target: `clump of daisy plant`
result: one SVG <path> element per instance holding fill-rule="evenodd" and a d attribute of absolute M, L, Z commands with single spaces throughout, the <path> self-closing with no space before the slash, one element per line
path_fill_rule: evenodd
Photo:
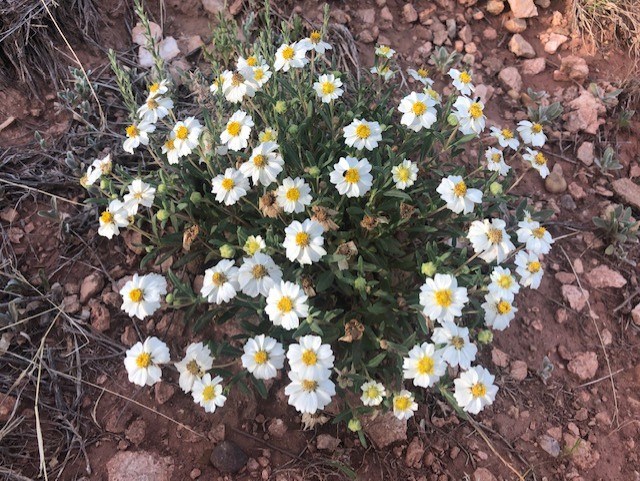
<path fill-rule="evenodd" d="M 198 337 L 171 366 L 167 345 L 153 337 L 127 350 L 125 365 L 132 383 L 142 386 L 154 385 L 168 369 L 178 370 L 180 388 L 208 413 L 233 401 L 235 385 L 251 386 L 263 396 L 273 396 L 281 387 L 290 406 L 306 416 L 315 415 L 334 402 L 340 418 L 357 428 L 361 417 L 384 409 L 404 421 L 415 415 L 431 396 L 443 396 L 463 415 L 476 415 L 500 398 L 494 375 L 478 363 L 485 341 L 519 320 L 518 297 L 539 287 L 554 240 L 543 215 L 528 208 L 521 180 L 525 175 L 540 187 L 553 159 L 544 153 L 548 119 L 532 109 L 518 125 L 491 125 L 485 114 L 486 106 L 475 91 L 473 72 L 455 64 L 442 76 L 417 64 L 408 70 L 408 84 L 400 78 L 394 46 L 376 45 L 373 65 L 359 73 L 341 70 L 326 26 L 277 30 L 267 2 L 260 36 L 243 40 L 226 36 L 225 49 L 206 48 L 209 69 L 191 75 L 180 91 L 160 62 L 140 81 L 149 86 L 142 95 L 127 71 L 118 70 L 125 98 L 135 97 L 119 149 L 89 165 L 80 182 L 95 196 L 97 233 L 114 244 L 125 231 L 137 232 L 143 254 L 138 272 L 119 285 L 123 310 L 137 323 L 164 309 L 178 310 Z M 216 325 L 233 322 L 232 336 L 217 335 Z"/>

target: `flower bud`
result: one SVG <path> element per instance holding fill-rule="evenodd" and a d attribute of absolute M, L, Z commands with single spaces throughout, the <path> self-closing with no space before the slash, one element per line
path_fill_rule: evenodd
<path fill-rule="evenodd" d="M 167 210 L 162 209 L 158 211 L 156 215 L 158 219 L 158 220 L 163 221 L 167 220 L 169 218 L 170 214 Z"/>
<path fill-rule="evenodd" d="M 421 265 L 421 273 L 427 277 L 431 277 L 436 273 L 437 269 L 435 263 L 431 262 L 426 262 Z"/>
<path fill-rule="evenodd" d="M 321 171 L 317 166 L 313 166 L 308 169 L 308 171 L 309 175 L 315 178 L 319 177 L 321 173 Z"/>
<path fill-rule="evenodd" d="M 501 184 L 497 182 L 492 182 L 494 183 L 491 183 L 489 188 L 491 193 L 496 196 L 501 195 L 503 192 L 503 188 Z"/>
<path fill-rule="evenodd" d="M 297 125 L 293 124 L 288 128 L 288 132 L 293 135 L 297 134 L 299 129 Z"/>
<path fill-rule="evenodd" d="M 366 289 L 367 283 L 366 279 L 360 276 L 355 279 L 354 284 L 355 288 L 360 291 L 362 291 Z"/>
<path fill-rule="evenodd" d="M 172 304 L 174 300 L 174 296 L 173 293 L 168 293 L 165 298 L 167 304 Z"/>
<path fill-rule="evenodd" d="M 458 120 L 456 116 L 452 113 L 448 115 L 447 120 L 448 124 L 452 126 L 454 126 L 458 125 Z"/>
<path fill-rule="evenodd" d="M 167 188 L 166 184 L 162 183 L 160 184 L 159 184 L 157 188 L 157 192 L 158 194 L 162 194 L 166 192 Z"/>
<path fill-rule="evenodd" d="M 349 420 L 348 425 L 348 429 L 353 432 L 357 432 L 361 430 L 362 429 L 362 425 L 359 419 L 355 418 L 353 418 Z"/>
<path fill-rule="evenodd" d="M 202 195 L 198 192 L 193 192 L 190 196 L 190 201 L 194 204 L 198 204 L 202 199 Z"/>
<path fill-rule="evenodd" d="M 106 179 L 101 179 L 100 184 L 100 189 L 103 190 L 103 191 L 108 189 L 109 185 L 109 181 Z"/>
<path fill-rule="evenodd" d="M 492 331 L 488 330 L 483 330 L 479 332 L 478 337 L 478 341 L 482 344 L 490 344 L 493 340 L 493 335 Z"/>
<path fill-rule="evenodd" d="M 225 258 L 226 259 L 233 258 L 235 254 L 235 250 L 232 246 L 228 244 L 224 244 L 219 249 L 221 257 Z"/>
<path fill-rule="evenodd" d="M 276 102 L 274 109 L 275 109 L 276 113 L 280 114 L 284 114 L 285 113 L 287 109 L 286 102 L 281 100 L 280 100 Z"/>

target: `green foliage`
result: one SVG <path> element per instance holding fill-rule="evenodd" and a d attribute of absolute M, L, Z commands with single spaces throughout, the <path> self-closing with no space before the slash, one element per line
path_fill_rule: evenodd
<path fill-rule="evenodd" d="M 602 217 L 593 217 L 592 220 L 597 229 L 599 234 L 604 241 L 609 244 L 605 250 L 606 255 L 621 254 L 626 244 L 638 242 L 638 228 L 640 224 L 632 218 L 632 213 L 631 208 L 618 205 Z"/>

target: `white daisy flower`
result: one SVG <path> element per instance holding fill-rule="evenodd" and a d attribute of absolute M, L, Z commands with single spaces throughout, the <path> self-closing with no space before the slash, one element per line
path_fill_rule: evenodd
<path fill-rule="evenodd" d="M 511 272 L 510 269 L 497 266 L 493 270 L 490 276 L 491 282 L 488 287 L 489 292 L 503 298 L 512 298 L 519 292 L 520 287 L 515 277 Z"/>
<path fill-rule="evenodd" d="M 359 150 L 365 148 L 368 150 L 372 150 L 378 146 L 378 142 L 382 140 L 381 128 L 379 123 L 374 121 L 370 122 L 363 119 L 354 119 L 351 124 L 344 128 L 344 136 L 346 145 L 353 147 Z"/>
<path fill-rule="evenodd" d="M 238 269 L 234 264 L 234 260 L 224 259 L 214 266 L 205 271 L 203 283 L 200 293 L 205 298 L 211 303 L 219 304 L 226 303 L 237 295 L 237 292 L 240 288 L 238 282 Z"/>
<path fill-rule="evenodd" d="M 389 47 L 385 45 L 378 45 L 375 50 L 375 55 L 381 57 L 388 59 L 392 58 L 396 51 Z"/>
<path fill-rule="evenodd" d="M 518 227 L 521 228 L 528 228 L 532 229 L 535 228 L 539 226 L 539 222 L 535 221 L 533 218 L 531 213 L 527 210 L 526 209 L 523 213 L 523 220 L 519 221 L 518 223 Z"/>
<path fill-rule="evenodd" d="M 257 85 L 259 89 L 266 84 L 272 76 L 272 72 L 270 70 L 270 66 L 266 63 L 261 63 L 260 65 L 253 67 L 253 77 L 254 81 Z"/>
<path fill-rule="evenodd" d="M 546 228 L 541 226 L 538 222 L 534 221 L 525 226 L 519 228 L 516 233 L 518 242 L 526 244 L 525 245 L 526 250 L 537 255 L 549 254 L 554 240 Z"/>
<path fill-rule="evenodd" d="M 92 164 L 93 167 L 99 170 L 102 175 L 107 175 L 111 173 L 113 164 L 112 161 L 111 154 L 107 154 L 104 158 L 100 159 L 95 159 Z"/>
<path fill-rule="evenodd" d="M 505 229 L 506 223 L 502 219 L 485 219 L 482 221 L 477 220 L 472 222 L 467 237 L 471 242 L 475 252 L 479 253 L 479 257 L 489 263 L 497 259 L 497 263 L 502 263 L 515 248 L 508 234 Z"/>
<path fill-rule="evenodd" d="M 250 188 L 248 179 L 244 176 L 242 172 L 233 168 L 227 168 L 224 174 L 220 174 L 213 179 L 212 180 L 212 193 L 216 194 L 216 201 L 223 203 L 226 205 L 233 205 L 241 198 L 245 196 Z"/>
<path fill-rule="evenodd" d="M 348 156 L 340 158 L 338 163 L 334 164 L 334 169 L 330 175 L 330 180 L 336 187 L 339 193 L 348 197 L 362 197 L 369 191 L 372 185 L 373 178 L 370 172 L 372 167 L 366 158 L 360 159 Z"/>
<path fill-rule="evenodd" d="M 274 66 L 274 70 L 287 72 L 291 68 L 302 68 L 308 63 L 308 59 L 306 57 L 306 50 L 297 43 L 290 44 L 284 44 L 279 47 L 276 53 Z"/>
<path fill-rule="evenodd" d="M 155 82 L 151 84 L 148 88 L 149 93 L 147 97 L 152 98 L 163 95 L 168 91 L 168 79 L 163 79 L 159 82 Z"/>
<path fill-rule="evenodd" d="M 175 146 L 174 138 L 168 138 L 162 146 L 161 151 L 167 156 L 167 160 L 169 164 L 177 164 L 179 161 L 179 153 Z"/>
<path fill-rule="evenodd" d="M 307 52 L 312 50 L 319 54 L 324 54 L 328 50 L 332 49 L 331 45 L 326 42 L 322 41 L 322 35 L 320 31 L 315 30 L 310 33 L 309 37 L 302 40 L 298 43 L 300 48 Z"/>
<path fill-rule="evenodd" d="M 536 147 L 541 147 L 545 145 L 547 139 L 541 123 L 533 123 L 527 120 L 523 120 L 518 123 L 517 130 L 523 140 L 524 143 Z"/>
<path fill-rule="evenodd" d="M 459 406 L 466 412 L 473 414 L 478 414 L 485 406 L 493 404 L 499 388 L 494 383 L 495 377 L 489 373 L 489 371 L 480 366 L 476 366 L 461 373 L 458 379 L 454 380 L 455 391 L 454 392 L 454 397 Z"/>
<path fill-rule="evenodd" d="M 514 317 L 518 309 L 512 304 L 513 300 L 513 296 L 504 298 L 494 293 L 490 292 L 485 295 L 485 301 L 481 306 L 485 313 L 485 322 L 488 327 L 501 331 L 507 328 Z"/>
<path fill-rule="evenodd" d="M 490 129 L 491 132 L 490 135 L 498 140 L 499 145 L 503 148 L 510 147 L 513 151 L 517 150 L 520 144 L 518 139 L 514 135 L 513 131 L 507 128 L 500 129 L 492 126 Z"/>
<path fill-rule="evenodd" d="M 89 165 L 84 175 L 81 177 L 80 182 L 81 185 L 86 188 L 94 184 L 101 178 L 102 174 L 101 169 L 97 168 L 92 165 Z"/>
<path fill-rule="evenodd" d="M 382 403 L 383 399 L 386 395 L 386 391 L 385 387 L 381 383 L 374 381 L 369 381 L 364 383 L 361 387 L 362 393 L 361 400 L 365 406 L 377 406 Z"/>
<path fill-rule="evenodd" d="M 306 318 L 308 311 L 307 297 L 298 285 L 287 281 L 282 281 L 270 289 L 267 297 L 265 311 L 273 324 L 277 326 L 281 326 L 287 330 L 295 329 L 299 326 L 300 318 Z"/>
<path fill-rule="evenodd" d="M 139 118 L 143 121 L 155 124 L 157 121 L 162 119 L 167 116 L 174 106 L 172 99 L 165 97 L 157 96 L 148 98 L 144 104 L 140 106 L 137 112 Z"/>
<path fill-rule="evenodd" d="M 442 200 L 446 203 L 447 208 L 453 212 L 459 214 L 461 213 L 466 214 L 473 212 L 474 208 L 474 204 L 481 204 L 483 195 L 481 190 L 472 188 L 468 188 L 462 177 L 456 175 L 452 175 L 442 179 L 436 190 L 440 195 Z"/>
<path fill-rule="evenodd" d="M 225 71 L 221 76 L 223 79 L 222 90 L 223 94 L 228 101 L 234 103 L 240 103 L 244 98 L 246 96 L 250 98 L 254 97 L 258 86 L 254 79 L 254 70 L 250 66 L 234 72 Z"/>
<path fill-rule="evenodd" d="M 247 147 L 251 129 L 254 125 L 252 117 L 242 110 L 237 110 L 231 117 L 227 123 L 225 129 L 220 136 L 220 142 L 228 147 L 229 150 L 238 151 Z"/>
<path fill-rule="evenodd" d="M 301 265 L 310 264 L 317 261 L 326 254 L 326 250 L 323 248 L 324 242 L 323 234 L 324 230 L 321 224 L 311 219 L 305 219 L 302 224 L 298 221 L 293 221 L 285 230 L 285 238 L 283 245 L 286 250 L 286 256 L 291 261 L 298 261 Z"/>
<path fill-rule="evenodd" d="M 424 85 L 429 87 L 433 85 L 434 81 L 429 77 L 429 72 L 426 68 L 422 67 L 416 70 L 411 68 L 407 70 L 407 71 L 411 77 L 420 82 Z"/>
<path fill-rule="evenodd" d="M 453 275 L 439 274 L 435 274 L 434 278 L 427 278 L 424 285 L 421 288 L 421 292 L 419 297 L 420 303 L 423 307 L 423 313 L 430 318 L 439 322 L 453 321 L 454 318 L 462 315 L 462 310 L 464 306 L 468 301 L 467 290 L 465 287 L 458 287 L 457 279 Z"/>
<path fill-rule="evenodd" d="M 317 95 L 324 103 L 328 103 L 342 96 L 345 91 L 341 88 L 343 84 L 341 80 L 332 74 L 319 75 L 318 81 L 314 83 L 313 87 Z"/>
<path fill-rule="evenodd" d="M 507 175 L 511 167 L 505 163 L 503 152 L 498 149 L 494 147 L 489 147 L 485 152 L 485 157 L 487 161 L 487 170 L 497 172 L 502 176 Z"/>
<path fill-rule="evenodd" d="M 472 82 L 472 78 L 468 71 L 461 71 L 453 68 L 449 70 L 448 74 L 453 80 L 452 84 L 461 94 L 467 96 L 471 95 L 475 88 Z"/>
<path fill-rule="evenodd" d="M 323 377 L 318 379 L 306 379 L 299 373 L 295 371 L 291 371 L 287 374 L 292 382 L 285 387 L 285 394 L 289 397 L 288 404 L 294 406 L 298 412 L 313 414 L 323 409 L 331 402 L 331 398 L 335 395 L 335 384 L 329 379 L 331 372 L 326 370 Z"/>
<path fill-rule="evenodd" d="M 129 226 L 129 213 L 124 204 L 124 203 L 118 200 L 112 200 L 107 207 L 101 214 L 99 218 L 99 225 L 98 234 L 112 240 L 114 235 L 119 235 L 120 229 Z"/>
<path fill-rule="evenodd" d="M 524 287 L 529 287 L 532 289 L 538 289 L 544 273 L 539 257 L 535 254 L 521 251 L 516 254 L 515 261 L 516 267 L 516 272 L 520 277 L 520 284 Z"/>
<path fill-rule="evenodd" d="M 432 342 L 438 345 L 444 344 L 440 351 L 443 360 L 452 367 L 458 366 L 462 369 L 469 369 L 472 363 L 475 359 L 478 351 L 477 346 L 469 341 L 469 329 L 465 327 L 460 327 L 452 322 L 444 322 L 441 327 L 436 327 L 431 338 Z"/>
<path fill-rule="evenodd" d="M 248 255 L 252 256 L 260 252 L 266 248 L 266 243 L 260 235 L 256 236 L 251 235 L 247 239 L 243 247 L 243 249 Z"/>
<path fill-rule="evenodd" d="M 129 316 L 138 318 L 142 320 L 148 316 L 152 315 L 156 310 L 160 308 L 161 296 L 167 295 L 167 282 L 163 275 L 151 273 L 140 277 L 137 273 L 133 275 L 132 279 L 126 282 L 119 292 L 123 299 L 121 309 L 126 312 Z"/>
<path fill-rule="evenodd" d="M 279 284 L 282 278 L 282 272 L 269 255 L 258 252 L 250 258 L 245 258 L 238 272 L 238 281 L 241 291 L 245 294 L 251 297 L 257 297 L 258 295 L 267 296 L 270 290 L 274 285 Z"/>
<path fill-rule="evenodd" d="M 254 185 L 262 185 L 267 186 L 276 181 L 277 176 L 283 170 L 284 162 L 283 157 L 276 151 L 279 147 L 277 143 L 273 142 L 266 142 L 260 144 L 253 150 L 249 160 L 240 166 L 240 170 L 245 177 L 252 179 Z"/>
<path fill-rule="evenodd" d="M 259 55 L 254 54 L 245 58 L 239 55 L 236 65 L 237 71 L 241 71 L 248 68 L 253 68 L 263 63 L 264 63 L 264 59 Z"/>
<path fill-rule="evenodd" d="M 191 392 L 195 381 L 201 378 L 212 368 L 214 359 L 208 346 L 204 345 L 202 342 L 192 343 L 187 347 L 185 357 L 179 362 L 174 364 L 179 373 L 179 387 L 186 393 Z"/>
<path fill-rule="evenodd" d="M 441 356 L 441 352 L 436 350 L 434 344 L 425 342 L 420 345 L 416 345 L 408 352 L 408 356 L 403 359 L 403 363 L 404 379 L 412 379 L 415 386 L 427 388 L 433 386 L 446 371 L 446 364 Z"/>
<path fill-rule="evenodd" d="M 162 372 L 160 365 L 170 362 L 170 351 L 165 343 L 155 337 L 149 337 L 143 343 L 139 342 L 126 351 L 126 356 L 124 362 L 130 382 L 140 386 L 151 386 L 161 380 Z"/>
<path fill-rule="evenodd" d="M 312 199 L 310 186 L 301 178 L 297 177 L 294 179 L 287 177 L 282 181 L 282 185 L 277 188 L 276 195 L 276 202 L 286 213 L 299 213 L 304 211 L 305 207 L 311 203 Z"/>
<path fill-rule="evenodd" d="M 396 184 L 396 188 L 400 190 L 404 190 L 408 187 L 412 187 L 417 179 L 418 171 L 417 165 L 409 160 L 404 159 L 402 163 L 392 168 L 392 176 L 393 180 Z"/>
<path fill-rule="evenodd" d="M 485 129 L 486 117 L 483 112 L 484 104 L 479 100 L 475 101 L 467 97 L 458 97 L 453 106 L 453 114 L 458 121 L 459 129 L 464 135 L 474 134 L 479 134 Z"/>
<path fill-rule="evenodd" d="M 128 187 L 129 192 L 124 195 L 124 208 L 128 211 L 130 215 L 134 215 L 137 213 L 139 206 L 141 206 L 149 208 L 153 206 L 156 189 L 149 184 L 145 183 L 140 179 L 134 179 Z"/>
<path fill-rule="evenodd" d="M 406 126 L 410 129 L 417 132 L 424 128 L 429 128 L 437 121 L 437 112 L 435 108 L 436 103 L 433 98 L 423 93 L 412 92 L 402 99 L 399 105 L 398 110 L 402 113 L 401 124 Z"/>
<path fill-rule="evenodd" d="M 224 80 L 221 76 L 219 76 L 213 80 L 209 88 L 210 92 L 215 95 L 216 94 L 220 91 L 221 85 Z"/>
<path fill-rule="evenodd" d="M 193 117 L 189 117 L 182 121 L 178 121 L 172 130 L 171 136 L 173 140 L 174 147 L 177 151 L 179 157 L 188 155 L 199 145 L 199 138 L 203 128 L 199 121 Z"/>
<path fill-rule="evenodd" d="M 393 412 L 396 417 L 401 420 L 407 420 L 413 416 L 418 407 L 413 394 L 407 390 L 403 390 L 393 396 Z"/>
<path fill-rule="evenodd" d="M 260 143 L 272 142 L 276 142 L 278 137 L 278 132 L 270 128 L 265 128 L 265 130 L 259 133 L 258 138 Z"/>
<path fill-rule="evenodd" d="M 244 353 L 241 358 L 243 367 L 249 371 L 255 378 L 264 380 L 271 379 L 277 376 L 277 371 L 283 368 L 284 364 L 285 354 L 282 344 L 275 339 L 262 334 L 252 338 L 248 339 L 244 346 Z"/>
<path fill-rule="evenodd" d="M 527 153 L 522 155 L 523 159 L 529 162 L 535 170 L 537 170 L 542 178 L 545 179 L 550 173 L 548 165 L 548 161 L 544 154 L 541 152 L 527 148 Z"/>
<path fill-rule="evenodd" d="M 313 335 L 299 337 L 298 344 L 291 344 L 288 349 L 287 353 L 287 357 L 292 370 L 298 372 L 304 379 L 321 379 L 326 371 L 333 369 L 335 357 L 329 344 L 322 344 L 321 337 Z"/>
<path fill-rule="evenodd" d="M 221 384 L 223 380 L 220 376 L 215 376 L 213 379 L 210 374 L 206 374 L 201 378 L 195 380 L 192 391 L 192 396 L 196 404 L 198 404 L 204 408 L 205 412 L 212 413 L 219 407 L 223 406 L 227 398 L 222 393 L 223 389 Z"/>
<path fill-rule="evenodd" d="M 426 94 L 433 99 L 436 103 L 438 106 L 441 102 L 441 95 L 431 87 L 425 87 L 424 92 Z"/>
<path fill-rule="evenodd" d="M 140 145 L 147 146 L 149 143 L 149 134 L 156 130 L 156 125 L 146 121 L 142 121 L 137 124 L 132 124 L 127 127 L 126 130 L 127 139 L 123 142 L 123 150 L 133 155 L 135 149 Z"/>
<path fill-rule="evenodd" d="M 394 76 L 396 72 L 391 70 L 391 68 L 387 65 L 383 65 L 385 66 L 377 66 L 371 67 L 370 71 L 372 74 L 380 76 L 386 81 L 390 79 Z"/>

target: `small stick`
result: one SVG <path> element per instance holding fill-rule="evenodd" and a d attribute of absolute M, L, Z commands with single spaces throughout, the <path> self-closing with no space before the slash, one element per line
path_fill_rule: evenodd
<path fill-rule="evenodd" d="M 1 132 L 6 128 L 10 126 L 16 119 L 17 118 L 13 116 L 9 116 L 5 121 L 0 124 L 0 132 Z"/>
<path fill-rule="evenodd" d="M 606 375 L 598 379 L 585 383 L 581 385 L 577 386 L 577 388 L 581 388 L 589 386 L 597 383 L 609 378 L 610 376 Z M 611 376 L 615 375 L 625 370 L 622 368 L 615 372 L 611 373 Z"/>

